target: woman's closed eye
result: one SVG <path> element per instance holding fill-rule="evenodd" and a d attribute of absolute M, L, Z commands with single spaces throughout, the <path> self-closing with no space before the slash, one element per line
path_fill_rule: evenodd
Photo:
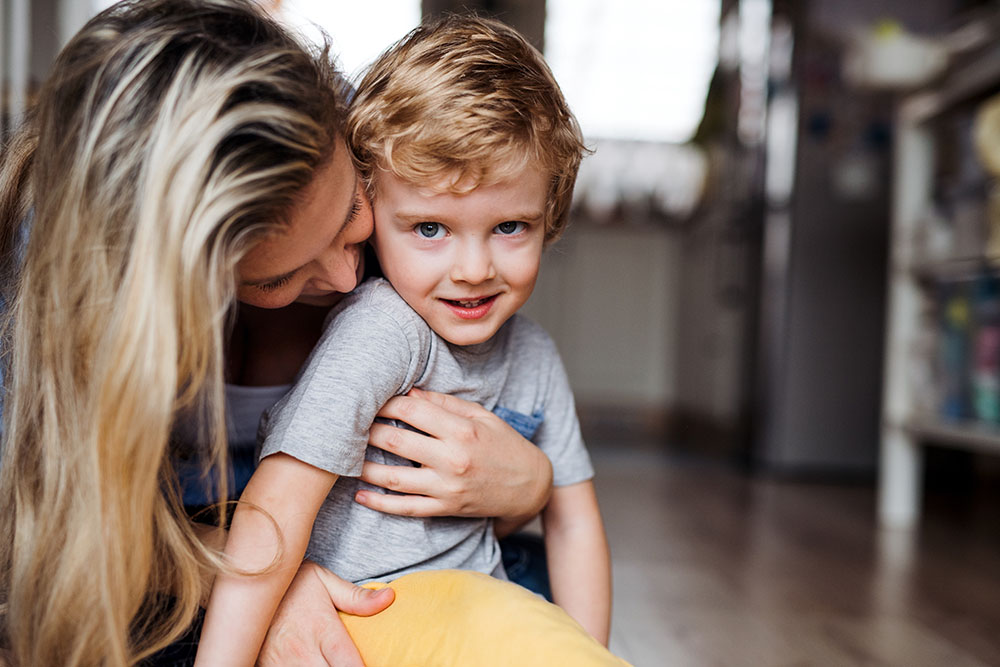
<path fill-rule="evenodd" d="M 434 222 L 425 222 L 417 225 L 415 229 L 416 233 L 422 238 L 427 239 L 437 239 L 442 238 L 446 235 L 447 231 L 442 224 Z"/>
<path fill-rule="evenodd" d="M 351 208 L 346 219 L 345 227 L 356 220 L 363 207 L 363 203 L 360 195 L 356 191 Z"/>
<path fill-rule="evenodd" d="M 360 195 L 356 192 L 350 208 L 346 217 L 343 225 L 336 235 L 339 239 L 349 227 L 358 219 L 364 203 Z M 265 293 L 278 290 L 286 286 L 299 270 L 299 268 L 293 271 L 266 282 L 254 284 L 255 288 Z"/>
<path fill-rule="evenodd" d="M 497 234 L 504 235 L 513 235 L 521 232 L 527 230 L 527 224 L 520 221 L 506 221 L 497 225 L 494 230 Z"/>
<path fill-rule="evenodd" d="M 255 285 L 256 288 L 264 292 L 270 292 L 279 289 L 287 284 L 294 274 L 286 274 L 275 279 L 269 282 Z"/>

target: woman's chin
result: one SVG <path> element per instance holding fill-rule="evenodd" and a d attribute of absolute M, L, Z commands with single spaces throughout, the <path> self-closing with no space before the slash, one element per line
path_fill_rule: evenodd
<path fill-rule="evenodd" d="M 345 295 L 339 292 L 331 292 L 322 294 L 308 295 L 302 294 L 296 299 L 296 303 L 321 307 L 331 307 L 337 304 Z"/>

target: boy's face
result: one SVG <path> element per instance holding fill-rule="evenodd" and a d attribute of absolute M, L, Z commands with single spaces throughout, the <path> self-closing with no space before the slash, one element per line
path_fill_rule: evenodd
<path fill-rule="evenodd" d="M 493 185 L 479 186 L 465 194 L 454 194 L 444 189 L 414 185 L 386 172 L 379 173 L 374 211 L 375 223 L 374 246 L 385 275 L 405 301 L 444 339 L 459 346 L 485 342 L 526 302 L 534 287 L 542 252 L 548 180 L 543 172 L 530 166 L 509 179 Z"/>

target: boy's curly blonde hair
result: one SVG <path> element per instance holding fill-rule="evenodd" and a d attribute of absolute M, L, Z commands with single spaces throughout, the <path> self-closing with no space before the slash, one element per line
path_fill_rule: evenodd
<path fill-rule="evenodd" d="M 513 29 L 497 21 L 471 16 L 448 16 L 415 29 L 381 55 L 362 79 L 348 115 L 347 138 L 357 165 L 374 199 L 377 194 L 377 171 L 385 170 L 408 182 L 423 185 L 438 184 L 446 178 L 452 192 L 467 192 L 480 185 L 496 183 L 511 176 L 533 162 L 551 178 L 545 220 L 545 243 L 558 239 L 566 224 L 576 177 L 581 158 L 586 152 L 579 126 L 541 54 Z"/>

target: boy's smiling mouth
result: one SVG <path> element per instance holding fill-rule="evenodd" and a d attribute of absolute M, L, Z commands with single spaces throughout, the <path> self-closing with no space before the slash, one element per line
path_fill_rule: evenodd
<path fill-rule="evenodd" d="M 455 300 L 442 298 L 441 301 L 445 303 L 455 314 L 464 319 L 479 319 L 483 317 L 488 313 L 495 302 L 499 294 L 494 294 L 489 296 L 483 297 L 476 299 L 467 299 Z"/>
<path fill-rule="evenodd" d="M 493 295 L 472 300 L 454 300 L 446 299 L 450 304 L 466 308 L 474 308 L 489 300 L 496 298 L 497 295 Z"/>

